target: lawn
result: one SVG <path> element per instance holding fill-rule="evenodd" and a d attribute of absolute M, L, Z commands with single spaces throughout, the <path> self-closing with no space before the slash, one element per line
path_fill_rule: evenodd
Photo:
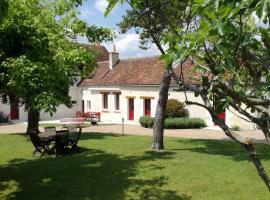
<path fill-rule="evenodd" d="M 26 137 L 17 135 L 0 135 L 0 199 L 17 199 L 21 200 L 32 199 L 49 199 L 122 200 L 126 199 L 161 200 L 221 200 L 232 200 L 241 199 L 245 200 L 270 199 L 269 193 L 257 174 L 246 153 L 236 144 L 227 141 L 190 140 L 171 138 L 165 138 L 166 151 L 156 153 L 147 151 L 151 141 L 151 137 L 143 136 L 123 136 L 95 133 L 84 134 L 78 145 L 85 148 L 82 153 L 59 157 L 50 156 L 38 157 L 32 157 L 33 146 Z M 270 161 L 269 147 L 265 145 L 258 145 L 260 155 L 269 173 L 270 173 Z"/>

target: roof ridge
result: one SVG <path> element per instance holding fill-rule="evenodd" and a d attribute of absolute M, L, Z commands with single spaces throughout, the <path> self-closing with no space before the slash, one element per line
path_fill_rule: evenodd
<path fill-rule="evenodd" d="M 158 58 L 161 56 L 155 55 L 157 56 L 152 56 L 140 57 L 132 58 L 128 58 L 120 59 L 120 61 L 123 60 L 123 61 L 128 60 L 138 60 L 147 59 L 154 58 Z"/>

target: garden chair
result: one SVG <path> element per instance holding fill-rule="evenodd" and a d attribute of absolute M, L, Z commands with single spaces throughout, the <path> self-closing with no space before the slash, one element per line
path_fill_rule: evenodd
<path fill-rule="evenodd" d="M 72 148 L 73 150 L 77 150 L 77 151 L 81 149 L 77 146 L 77 144 L 81 134 L 81 127 L 78 132 L 77 128 L 73 127 L 67 127 L 67 128 L 69 132 L 69 144 Z"/>
<path fill-rule="evenodd" d="M 50 141 L 42 141 L 38 135 L 36 131 L 32 131 L 29 133 L 31 141 L 35 148 L 34 152 L 33 150 L 33 155 L 31 156 L 33 156 L 38 152 L 42 156 L 46 153 L 50 153 L 52 151 L 49 147 L 50 143 Z"/>
<path fill-rule="evenodd" d="M 55 148 L 57 154 L 61 154 L 62 155 L 66 153 L 67 153 L 69 144 L 69 134 L 68 130 L 59 130 L 61 131 L 56 131 Z"/>

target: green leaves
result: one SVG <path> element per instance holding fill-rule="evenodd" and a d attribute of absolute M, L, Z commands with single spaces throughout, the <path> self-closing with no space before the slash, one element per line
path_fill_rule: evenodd
<path fill-rule="evenodd" d="M 69 38 L 79 35 L 84 35 L 87 28 L 87 24 L 77 18 L 76 6 L 82 1 L 74 0 L 70 1 L 62 0 L 51 1 L 33 0 L 9 0 L 9 11 L 0 24 L 0 50 L 1 54 L 0 61 L 0 93 L 6 95 L 13 95 L 22 100 L 26 105 L 26 109 L 45 110 L 43 111 L 53 113 L 60 104 L 71 106 L 70 98 L 68 94 L 70 86 L 74 84 L 78 77 L 85 77 L 92 70 L 96 67 L 95 54 L 92 52 L 72 42 Z M 100 40 L 105 39 L 98 36 L 101 31 L 94 36 Z"/>
<path fill-rule="evenodd" d="M 99 43 L 107 41 L 112 41 L 115 36 L 115 33 L 109 28 L 102 27 L 98 27 L 94 25 L 89 27 L 88 26 L 86 33 L 86 37 L 87 37 L 89 42 L 94 43 Z"/>
<path fill-rule="evenodd" d="M 107 0 L 108 2 L 109 3 L 107 8 L 106 9 L 106 10 L 104 14 L 105 16 L 109 16 L 107 15 L 111 12 L 118 2 L 121 2 L 119 3 L 123 4 L 127 1 L 125 0 Z M 134 6 L 134 3 L 133 4 Z"/>

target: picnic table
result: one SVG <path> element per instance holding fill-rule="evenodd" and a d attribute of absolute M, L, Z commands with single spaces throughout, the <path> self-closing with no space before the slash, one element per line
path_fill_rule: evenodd
<path fill-rule="evenodd" d="M 39 134 L 41 141 L 46 142 L 49 144 L 54 142 L 53 148 L 56 154 L 64 154 L 69 151 L 81 151 L 81 149 L 77 144 L 80 138 L 82 130 L 82 128 L 90 126 L 91 125 L 84 122 L 84 118 L 65 118 L 61 119 L 59 124 L 55 124 L 53 127 L 51 123 L 49 127 L 44 126 L 45 132 Z M 60 130 L 56 130 L 56 126 L 60 127 L 64 128 Z"/>

